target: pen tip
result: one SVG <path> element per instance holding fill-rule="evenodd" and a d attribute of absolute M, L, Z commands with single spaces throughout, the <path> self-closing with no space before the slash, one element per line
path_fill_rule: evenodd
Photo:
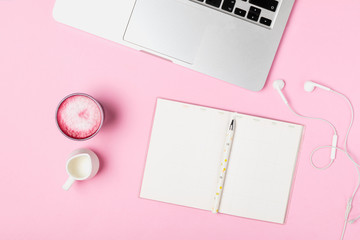
<path fill-rule="evenodd" d="M 229 129 L 229 130 L 233 130 L 234 128 L 234 118 L 231 122 Z"/>

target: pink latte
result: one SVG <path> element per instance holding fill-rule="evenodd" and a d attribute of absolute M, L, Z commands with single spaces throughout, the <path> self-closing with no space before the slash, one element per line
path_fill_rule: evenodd
<path fill-rule="evenodd" d="M 60 104 L 57 111 L 57 122 L 60 129 L 65 135 L 71 138 L 79 140 L 83 140 L 91 137 L 97 133 L 102 124 L 103 117 L 103 113 L 100 104 L 93 99 L 89 96 L 80 94 L 79 95 L 75 94 L 76 95 L 71 95 L 63 100 Z"/>

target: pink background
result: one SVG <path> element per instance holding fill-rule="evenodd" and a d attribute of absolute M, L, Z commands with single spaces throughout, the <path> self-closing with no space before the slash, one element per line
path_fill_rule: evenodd
<path fill-rule="evenodd" d="M 268 239 L 273 240 L 340 239 L 346 204 L 356 183 L 356 170 L 342 153 L 328 171 L 315 170 L 310 164 L 309 156 L 312 149 L 317 146 L 331 143 L 332 129 L 320 122 L 300 119 L 290 113 L 270 84 L 274 79 L 283 78 L 287 84 L 285 92 L 294 107 L 303 114 L 322 116 L 332 121 L 337 127 L 342 145 L 350 116 L 346 103 L 336 95 L 319 90 L 311 94 L 303 92 L 303 82 L 312 79 L 345 93 L 352 100 L 357 115 L 360 103 L 360 30 L 360 2 L 353 0 L 336 1 L 320 0 L 297 0 L 267 84 L 262 92 L 254 93 L 223 82 L 57 23 L 52 18 L 53 0 L 0 0 L 0 122 L 2 129 L 0 134 L 1 152 L 0 183 L 0 239 L 62 239 L 174 239 Z M 286 223 L 281 225 L 224 215 L 215 215 L 209 212 L 140 199 L 139 195 L 156 97 L 167 98 L 304 124 L 306 131 L 298 162 Z M 86 142 L 74 142 L 64 137 L 56 127 L 54 118 L 56 105 L 65 95 L 78 91 L 85 92 L 97 98 L 105 106 L 106 120 L 104 127 L 96 137 Z M 93 149 L 101 159 L 100 173 L 90 181 L 75 183 L 68 193 L 60 188 L 67 177 L 65 166 L 67 155 L 75 149 L 85 147 Z M 349 148 L 358 158 L 360 122 L 356 114 L 354 128 L 349 140 Z M 349 226 L 345 239 L 360 239 L 360 221 Z M 355 207 L 350 217 L 360 216 L 360 196 L 354 200 Z M 323 163 L 329 158 L 326 150 L 315 156 Z"/>

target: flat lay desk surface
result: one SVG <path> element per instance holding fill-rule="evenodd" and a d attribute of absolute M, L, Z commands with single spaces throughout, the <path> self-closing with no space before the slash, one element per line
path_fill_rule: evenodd
<path fill-rule="evenodd" d="M 307 80 L 317 81 L 346 94 L 355 106 L 355 124 L 349 139 L 349 148 L 356 158 L 360 158 L 359 146 L 360 138 L 360 121 L 358 113 L 360 102 L 360 39 L 359 22 L 360 2 L 355 1 L 297 0 L 264 90 L 260 92 L 251 92 L 136 51 L 57 23 L 52 18 L 53 0 L 0 0 L 0 122 L 1 126 L 0 143 L 0 190 L 0 239 L 50 239 L 54 240 L 73 239 L 165 239 L 265 239 L 270 240 L 339 239 L 342 230 L 345 208 L 356 182 L 356 172 L 351 162 L 341 152 L 331 168 L 325 171 L 316 170 L 310 165 L 309 156 L 314 147 L 331 143 L 332 131 L 325 123 L 298 118 L 289 111 L 271 85 L 273 79 L 282 78 L 287 82 L 284 92 L 295 109 L 305 115 L 325 117 L 334 123 L 340 135 L 339 144 L 343 144 L 350 113 L 346 103 L 336 95 L 320 90 L 310 93 L 303 92 L 303 83 Z M 139 195 L 146 157 L 156 97 L 166 98 L 303 124 L 306 128 L 296 170 L 286 221 L 283 225 L 212 213 L 205 211 L 140 199 Z M 64 137 L 56 127 L 54 116 L 57 104 L 64 96 L 74 92 L 86 92 L 99 100 L 105 108 L 106 121 L 99 134 L 93 139 L 83 142 L 75 142 Z M 91 180 L 77 183 L 67 192 L 61 188 L 67 177 L 65 165 L 68 154 L 75 149 L 84 147 L 90 148 L 99 155 L 101 163 L 100 172 Z M 360 227 L 358 222 L 348 226 L 345 239 L 359 239 Z M 320 164 L 328 160 L 329 153 L 326 149 L 315 156 Z M 354 200 L 353 214 L 360 215 L 360 197 Z"/>

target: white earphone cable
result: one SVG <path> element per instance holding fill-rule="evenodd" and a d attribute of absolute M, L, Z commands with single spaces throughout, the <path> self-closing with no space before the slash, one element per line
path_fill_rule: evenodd
<path fill-rule="evenodd" d="M 353 124 L 354 118 L 354 110 L 350 100 L 343 94 L 334 90 L 330 90 L 334 93 L 344 98 L 347 102 L 350 108 L 351 112 L 351 120 L 346 134 L 345 139 L 344 145 L 345 151 L 341 150 L 341 151 L 345 152 L 347 156 L 354 164 L 356 168 L 358 175 L 358 181 L 357 186 L 356 186 L 350 199 L 349 200 L 346 213 L 344 226 L 342 234 L 341 239 L 343 239 L 348 222 L 353 223 L 360 218 L 360 216 L 349 221 L 348 219 L 352 206 L 353 200 L 360 186 L 360 172 L 359 168 L 360 166 L 351 156 L 348 150 L 348 146 L 347 145 L 349 134 Z"/>
<path fill-rule="evenodd" d="M 335 135 L 336 133 L 337 135 L 337 132 L 335 126 L 329 121 L 325 119 L 317 117 L 311 117 L 302 115 L 298 113 L 288 104 L 287 103 L 288 108 L 296 115 L 303 118 L 309 119 L 320 120 L 326 122 L 333 130 Z"/>
<path fill-rule="evenodd" d="M 328 168 L 332 165 L 334 159 L 332 159 L 327 165 L 323 167 L 319 167 L 314 164 L 313 160 L 313 156 L 318 150 L 322 149 L 329 148 L 333 149 L 334 148 L 341 151 L 346 154 L 346 155 L 355 166 L 358 174 L 358 182 L 353 192 L 351 197 L 348 201 L 345 215 L 345 219 L 342 233 L 341 240 L 343 240 L 346 228 L 348 223 L 353 223 L 359 219 L 360 219 L 360 216 L 349 221 L 348 219 L 352 206 L 353 200 L 360 186 L 360 164 L 356 162 L 350 154 L 348 150 L 347 144 L 350 131 L 352 127 L 354 120 L 354 110 L 350 100 L 343 94 L 334 90 L 329 90 L 332 92 L 342 97 L 346 100 L 350 107 L 351 113 L 351 119 L 345 138 L 344 145 L 344 149 L 338 147 L 327 145 L 321 146 L 316 148 L 311 152 L 310 159 L 312 166 L 317 169 L 324 170 Z M 333 130 L 335 135 L 337 135 L 336 129 L 332 123 L 325 119 L 321 118 L 304 116 L 298 113 L 288 104 L 286 104 L 291 111 L 296 115 L 303 118 L 319 120 L 323 121 L 330 125 Z"/>
<path fill-rule="evenodd" d="M 343 240 L 346 228 L 348 223 L 353 223 L 359 219 L 360 219 L 360 216 L 348 221 L 352 207 L 352 204 L 356 194 L 360 187 L 360 164 L 356 162 L 350 154 L 347 146 L 349 134 L 353 124 L 354 120 L 354 110 L 351 101 L 343 94 L 323 85 L 311 81 L 307 81 L 304 86 L 304 90 L 308 92 L 312 92 L 316 87 L 332 92 L 340 96 L 346 100 L 350 107 L 351 113 L 351 120 L 348 128 L 346 134 L 344 144 L 344 149 L 337 147 L 337 142 L 338 138 L 336 130 L 334 125 L 327 120 L 322 118 L 304 116 L 296 112 L 289 104 L 286 98 L 283 94 L 281 90 L 284 88 L 285 84 L 284 80 L 278 79 L 273 82 L 273 88 L 278 91 L 282 99 L 291 111 L 296 115 L 303 118 L 311 119 L 320 120 L 327 123 L 333 129 L 334 133 L 331 146 L 329 145 L 321 146 L 316 148 L 311 152 L 310 159 L 311 164 L 314 168 L 324 170 L 330 167 L 333 163 L 336 156 L 336 150 L 338 150 L 345 153 L 348 158 L 355 165 L 358 175 L 358 181 L 356 186 L 352 194 L 347 203 L 345 215 L 345 219 L 342 233 L 341 240 Z M 324 167 L 319 167 L 314 164 L 313 160 L 313 156 L 318 150 L 326 148 L 330 148 L 331 150 L 330 162 Z"/>
<path fill-rule="evenodd" d="M 296 115 L 302 118 L 317 120 L 319 120 L 325 122 L 333 129 L 334 135 L 337 135 L 337 132 L 335 126 L 329 121 L 325 119 L 317 117 L 311 117 L 302 115 L 298 113 L 288 104 L 286 104 L 291 111 Z M 311 161 L 311 162 L 313 166 L 314 167 L 321 170 L 324 170 L 330 167 L 332 164 L 334 160 L 335 159 L 331 159 L 329 163 L 325 166 L 323 167 L 318 167 L 314 164 L 312 160 Z M 332 147 L 331 145 L 330 147 Z"/>

